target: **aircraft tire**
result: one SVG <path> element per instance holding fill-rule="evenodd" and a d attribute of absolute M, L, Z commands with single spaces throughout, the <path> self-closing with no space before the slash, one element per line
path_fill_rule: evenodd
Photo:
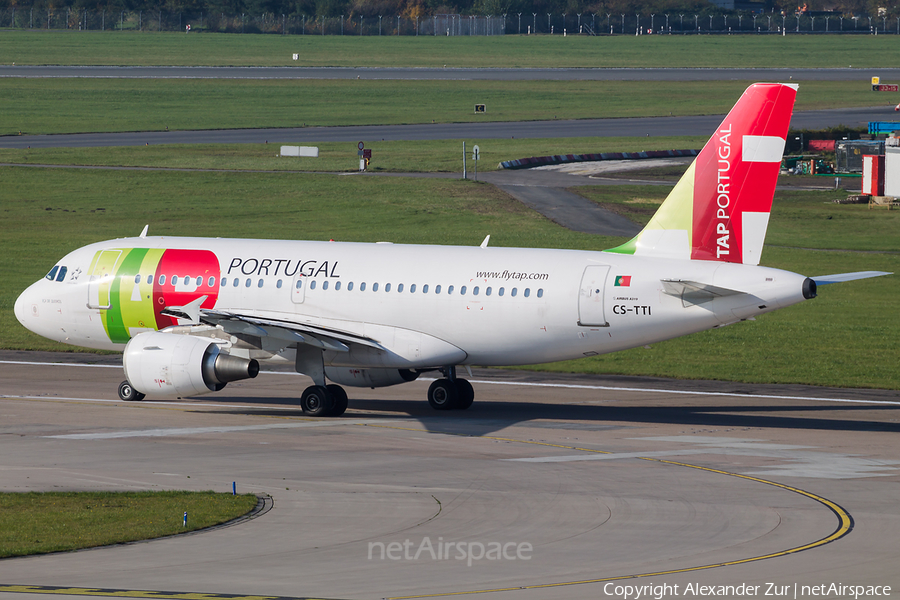
<path fill-rule="evenodd" d="M 127 380 L 122 382 L 121 382 L 118 388 L 118 394 L 121 400 L 126 401 L 140 401 L 145 398 L 145 394 L 138 392 Z"/>
<path fill-rule="evenodd" d="M 301 397 L 301 408 L 304 413 L 310 416 L 328 416 L 333 406 L 333 400 L 330 396 L 326 387 L 324 386 L 313 385 L 306 388 Z"/>
<path fill-rule="evenodd" d="M 348 406 L 348 397 L 346 391 L 341 386 L 334 384 L 330 384 L 325 387 L 333 402 L 332 410 L 328 414 L 328 416 L 337 417 L 343 415 Z"/>
<path fill-rule="evenodd" d="M 457 407 L 459 396 L 456 385 L 448 379 L 438 379 L 432 383 L 429 388 L 427 397 L 430 405 L 436 410 L 450 410 Z"/>
<path fill-rule="evenodd" d="M 458 401 L 455 408 L 461 410 L 466 410 L 473 404 L 475 396 L 474 390 L 470 382 L 464 379 L 457 379 L 455 381 L 458 397 Z"/>

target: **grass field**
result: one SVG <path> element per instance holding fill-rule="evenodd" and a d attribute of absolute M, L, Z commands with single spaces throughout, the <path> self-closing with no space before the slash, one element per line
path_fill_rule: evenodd
<path fill-rule="evenodd" d="M 213 492 L 50 492 L 46 493 L 0 493 L 0 558 L 73 550 L 160 537 L 200 529 L 228 521 L 247 513 L 256 506 L 258 499 L 254 494 L 233 495 Z M 187 527 L 183 526 L 183 512 L 188 512 Z"/>
<path fill-rule="evenodd" d="M 0 135 L 60 133 L 287 127 L 572 119 L 715 114 L 725 114 L 751 81 L 701 82 L 676 82 L 642 87 L 637 102 L 634 82 L 556 81 L 401 81 L 367 80 L 266 80 L 26 79 L 0 79 L 6 105 L 0 120 Z M 797 110 L 862 106 L 889 103 L 889 99 L 874 96 L 867 82 L 816 82 L 803 83 L 796 105 Z M 475 103 L 487 104 L 487 114 L 474 114 Z"/>
<path fill-rule="evenodd" d="M 0 339 L 6 348 L 75 350 L 38 337 L 23 329 L 12 316 L 12 303 L 21 289 L 40 277 L 66 252 L 93 241 L 136 234 L 148 222 L 151 234 L 382 241 L 476 245 L 489 233 L 492 245 L 605 249 L 625 240 L 568 232 L 490 186 L 459 180 L 407 178 L 366 178 L 288 173 L 243 173 L 106 171 L 1 167 L 0 205 L 3 215 L 0 243 L 0 269 L 8 282 L 0 293 Z M 896 318 L 896 299 L 900 293 L 900 277 L 885 278 L 824 287 L 818 299 L 761 317 L 757 322 L 740 324 L 626 352 L 537 368 L 544 369 L 722 379 L 750 382 L 789 382 L 825 385 L 900 388 L 895 362 L 900 348 L 900 323 Z M 896 232 L 900 213 L 830 204 L 831 192 L 778 194 L 772 216 L 769 241 L 781 247 L 765 247 L 762 264 L 813 275 L 862 270 L 900 271 Z M 664 187 L 602 188 L 603 200 L 651 209 L 668 192 Z M 803 249 L 817 243 L 831 251 Z M 854 251 L 865 244 L 870 252 Z"/>
<path fill-rule="evenodd" d="M 585 68 L 610 67 L 766 67 L 783 68 L 820 67 L 859 67 L 874 68 L 900 64 L 900 47 L 895 36 L 813 36 L 809 35 L 767 36 L 752 35 L 718 36 L 616 36 L 612 37 L 558 36 L 435 37 L 431 36 L 290 36 L 266 35 L 90 32 L 5 30 L 0 38 L 0 63 L 23 65 L 171 65 L 426 67 L 554 67 Z M 299 53 L 301 61 L 292 61 L 292 53 Z"/>
<path fill-rule="evenodd" d="M 290 158 L 277 156 L 280 147 L 275 144 L 165 145 L 127 147 L 69 148 L 48 148 L 24 150 L 0 149 L 0 163 L 146 167 L 236 170 L 299 171 L 333 172 L 358 170 L 357 143 L 309 143 L 319 148 L 319 158 Z M 574 153 L 588 153 L 701 148 L 707 139 L 703 136 L 682 137 L 514 139 L 467 140 L 470 160 L 472 144 L 480 144 L 479 172 L 495 169 L 501 161 L 527 157 Z M 462 140 L 390 141 L 364 140 L 373 153 L 370 172 L 458 172 L 462 171 Z"/>

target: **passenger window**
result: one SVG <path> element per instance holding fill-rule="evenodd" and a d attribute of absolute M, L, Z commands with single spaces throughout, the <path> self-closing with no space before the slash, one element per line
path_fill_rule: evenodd
<path fill-rule="evenodd" d="M 479 287 L 477 286 L 476 285 L 473 289 L 473 295 L 477 295 L 476 296 L 479 294 Z"/>
<path fill-rule="evenodd" d="M 310 283 L 309 289 L 312 290 L 316 288 L 316 280 L 312 280 Z"/>
<path fill-rule="evenodd" d="M 416 284 L 412 284 L 410 287 L 410 293 L 415 293 L 416 291 Z"/>
<path fill-rule="evenodd" d="M 264 284 L 264 280 L 263 279 L 259 279 L 257 284 L 258 288 L 262 288 Z"/>
<path fill-rule="evenodd" d="M 385 286 L 385 292 L 390 292 L 391 288 L 391 284 L 389 283 L 388 282 Z"/>
<path fill-rule="evenodd" d="M 177 285 L 178 281 L 178 276 L 173 276 L 171 280 L 171 284 L 174 286 Z"/>
<path fill-rule="evenodd" d="M 423 285 L 422 293 L 425 294 L 427 294 L 429 290 L 429 286 L 430 285 L 427 284 Z"/>
<path fill-rule="evenodd" d="M 441 292 L 441 285 L 436 285 L 435 290 L 435 294 L 440 294 Z"/>
<path fill-rule="evenodd" d="M 160 275 L 159 278 L 159 285 L 165 285 L 166 280 L 166 276 L 164 275 Z"/>
<path fill-rule="evenodd" d="M 136 284 L 140 284 L 141 280 L 141 278 L 140 274 L 136 274 L 138 275 L 135 275 L 134 282 Z"/>
<path fill-rule="evenodd" d="M 524 291 L 524 297 L 526 297 L 526 298 L 530 296 L 530 288 L 526 288 Z"/>
<path fill-rule="evenodd" d="M 504 294 L 505 290 L 502 286 L 498 291 L 498 295 L 502 297 Z"/>
<path fill-rule="evenodd" d="M 214 287 L 215 283 L 215 277 L 211 276 L 208 278 L 207 285 L 207 286 L 211 288 Z"/>
<path fill-rule="evenodd" d="M 447 294 L 451 296 L 454 290 L 454 286 L 452 285 L 448 286 Z"/>
<path fill-rule="evenodd" d="M 152 285 L 153 281 L 153 275 L 148 275 L 147 278 L 146 282 L 148 285 Z"/>
<path fill-rule="evenodd" d="M 338 280 L 335 284 L 334 288 L 337 292 L 338 291 L 341 289 L 341 282 L 339 281 Z"/>
<path fill-rule="evenodd" d="M 517 295 L 517 288 L 513 288 L 511 292 L 511 296 L 514 297 Z"/>
<path fill-rule="evenodd" d="M 402 293 L 404 289 L 404 284 L 400 283 L 402 284 L 398 284 L 398 288 L 397 289 L 398 293 Z"/>
<path fill-rule="evenodd" d="M 198 287 L 202 285 L 202 277 L 200 276 L 199 275 L 196 279 L 196 286 Z M 210 278 L 211 280 L 213 279 L 211 278 Z"/>
<path fill-rule="evenodd" d="M 234 278 L 233 281 L 233 287 L 238 287 L 239 285 L 239 280 L 238 278 Z"/>
<path fill-rule="evenodd" d="M 277 289 L 281 289 L 283 284 L 283 282 L 280 278 L 276 283 L 276 287 Z"/>
<path fill-rule="evenodd" d="M 58 265 L 53 267 L 45 277 L 47 279 L 51 281 L 54 281 L 55 277 L 56 277 L 59 267 Z"/>
<path fill-rule="evenodd" d="M 227 278 L 222 276 L 220 284 L 221 287 L 225 287 L 227 284 Z"/>
<path fill-rule="evenodd" d="M 467 288 L 466 286 L 462 286 L 460 289 L 460 293 L 461 295 L 465 295 L 467 290 Z"/>
<path fill-rule="evenodd" d="M 360 285 L 360 291 L 365 291 L 366 287 L 366 283 L 364 282 L 363 281 Z"/>
<path fill-rule="evenodd" d="M 537 297 L 540 298 L 543 296 L 543 289 L 538 289 L 537 293 Z"/>
<path fill-rule="evenodd" d="M 327 290 L 329 286 L 329 283 L 326 279 L 323 283 L 322 288 L 323 290 Z"/>
<path fill-rule="evenodd" d="M 354 284 L 353 282 L 349 282 L 347 287 L 348 291 L 352 291 L 353 290 Z"/>
<path fill-rule="evenodd" d="M 372 290 L 373 292 L 377 292 L 379 288 L 379 284 L 377 283 L 373 283 Z"/>
<path fill-rule="evenodd" d="M 492 289 L 493 288 L 489 287 L 487 288 L 486 289 L 486 295 L 489 296 L 491 295 Z"/>
<path fill-rule="evenodd" d="M 245 287 L 247 288 L 251 287 L 251 283 L 252 283 L 250 278 L 247 278 L 245 281 Z"/>

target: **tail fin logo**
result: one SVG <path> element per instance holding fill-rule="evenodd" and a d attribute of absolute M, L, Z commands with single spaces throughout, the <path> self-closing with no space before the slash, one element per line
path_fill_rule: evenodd
<path fill-rule="evenodd" d="M 758 264 L 764 240 L 797 86 L 784 84 L 754 84 L 746 90 L 643 231 L 631 241 L 610 251 L 640 255 L 686 259 Z"/>

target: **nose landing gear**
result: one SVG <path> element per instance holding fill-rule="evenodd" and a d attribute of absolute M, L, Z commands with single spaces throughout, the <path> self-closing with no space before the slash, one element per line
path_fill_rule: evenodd
<path fill-rule="evenodd" d="M 118 388 L 118 394 L 121 400 L 126 401 L 140 401 L 145 398 L 145 394 L 138 392 L 127 380 L 122 382 L 121 382 Z"/>

